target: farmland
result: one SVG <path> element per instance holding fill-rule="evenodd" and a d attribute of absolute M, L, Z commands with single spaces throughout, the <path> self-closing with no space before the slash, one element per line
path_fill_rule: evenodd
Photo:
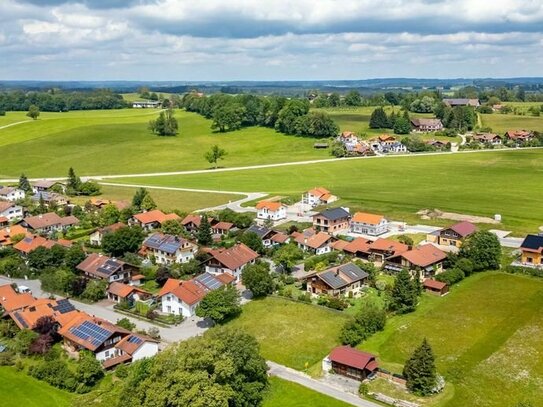
<path fill-rule="evenodd" d="M 398 371 L 411 352 L 426 336 L 433 347 L 436 357 L 438 371 L 454 386 L 454 397 L 434 404 L 443 407 L 466 405 L 482 407 L 511 407 L 522 401 L 532 402 L 534 407 L 543 396 L 541 378 L 543 374 L 543 347 L 538 339 L 543 329 L 543 320 L 539 311 L 543 305 L 543 282 L 533 278 L 497 273 L 482 273 L 469 278 L 458 286 L 446 297 L 438 298 L 425 295 L 421 305 L 415 313 L 390 319 L 385 330 L 375 335 L 360 347 L 367 351 L 376 352 L 385 368 Z"/>
<path fill-rule="evenodd" d="M 538 131 L 543 133 L 543 116 L 537 117 L 528 115 L 498 114 L 482 114 L 480 115 L 483 126 L 491 128 L 493 132 L 496 132 L 502 134 L 509 130 L 522 129 Z"/>
<path fill-rule="evenodd" d="M 543 149 L 449 154 L 369 159 L 347 160 L 326 163 L 226 172 L 116 180 L 120 182 L 141 183 L 152 185 L 231 190 L 255 192 L 265 192 L 275 195 L 299 197 L 302 192 L 318 185 L 325 186 L 341 198 L 339 204 L 348 206 L 352 209 L 362 209 L 384 214 L 393 219 L 411 222 L 421 222 L 416 212 L 424 208 L 436 208 L 447 211 L 484 216 L 502 215 L 504 228 L 521 233 L 532 231 L 542 224 L 543 208 L 540 203 L 543 186 L 533 179 L 543 174 Z"/>
<path fill-rule="evenodd" d="M 270 380 L 271 385 L 262 407 L 304 407 L 308 406 L 315 407 L 349 407 L 350 405 L 311 390 L 294 383 L 289 382 L 272 376 Z"/>

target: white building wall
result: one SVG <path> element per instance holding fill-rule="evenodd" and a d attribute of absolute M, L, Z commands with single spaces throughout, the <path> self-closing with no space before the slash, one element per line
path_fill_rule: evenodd
<path fill-rule="evenodd" d="M 0 212 L 0 217 L 5 217 L 9 220 L 11 221 L 17 219 L 21 219 L 23 216 L 23 209 L 20 205 L 15 205 L 11 207 L 2 212 Z"/>
<path fill-rule="evenodd" d="M 145 340 L 144 344 L 139 347 L 132 355 L 132 361 L 136 361 L 145 358 L 151 357 L 157 354 L 159 350 L 159 348 L 158 343 L 146 341 Z"/>

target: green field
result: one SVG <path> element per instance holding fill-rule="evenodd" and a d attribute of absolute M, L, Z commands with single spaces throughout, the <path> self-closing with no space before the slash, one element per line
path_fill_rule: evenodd
<path fill-rule="evenodd" d="M 265 407 L 347 407 L 351 404 L 347 404 L 330 397 L 306 388 L 300 385 L 283 380 L 276 377 L 271 377 L 270 382 L 271 386 L 262 406 Z"/>
<path fill-rule="evenodd" d="M 518 130 L 522 129 L 543 132 L 543 116 L 536 117 L 528 115 L 523 116 L 510 114 L 481 114 L 482 125 L 485 127 L 490 127 L 492 131 L 503 135 L 507 130 Z"/>
<path fill-rule="evenodd" d="M 401 372 L 401 366 L 424 337 L 428 338 L 436 354 L 438 371 L 445 376 L 447 382 L 453 384 L 454 393 L 450 398 L 430 404 L 442 407 L 470 406 L 479 407 L 511 407 L 522 401 L 530 402 L 535 407 L 543 398 L 543 345 L 540 340 L 543 332 L 543 317 L 541 310 L 543 303 L 543 281 L 528 277 L 489 272 L 472 276 L 454 288 L 450 294 L 442 298 L 425 295 L 421 304 L 414 314 L 394 317 L 388 321 L 385 331 L 375 335 L 360 347 L 378 355 L 383 366 Z"/>
<path fill-rule="evenodd" d="M 543 173 L 543 150 L 517 150 L 383 158 L 370 159 L 342 160 L 334 162 L 230 172 L 117 180 L 121 182 L 194 188 L 220 188 L 227 190 L 258 192 L 267 192 L 271 194 L 300 197 L 302 192 L 316 186 L 324 186 L 342 199 L 339 204 L 349 206 L 352 210 L 359 209 L 385 214 L 391 219 L 412 222 L 421 222 L 416 212 L 424 208 L 437 208 L 441 210 L 490 217 L 497 213 L 502 214 L 503 224 L 498 226 L 521 233 L 532 232 L 543 224 L 543 208 L 541 201 L 543 186 L 539 181 Z"/>
<path fill-rule="evenodd" d="M 14 368 L 2 366 L 0 369 L 0 406 L 5 407 L 19 406 L 23 407 L 69 407 L 74 396 L 69 393 L 62 391 L 37 380 L 21 372 L 17 372 Z"/>
<path fill-rule="evenodd" d="M 174 137 L 161 137 L 151 134 L 147 129 L 148 121 L 158 114 L 157 110 L 143 109 L 122 109 L 124 110 L 80 111 L 64 113 L 42 113 L 39 119 L 0 130 L 0 155 L 2 159 L 0 178 L 17 177 L 23 172 L 30 177 L 45 177 L 64 176 L 71 165 L 82 175 L 97 175 L 141 173 L 209 168 L 210 164 L 202 156 L 216 143 L 226 150 L 228 154 L 221 166 L 235 166 L 294 161 L 329 157 L 328 151 L 313 149 L 314 139 L 283 135 L 268 128 L 252 127 L 224 134 L 214 133 L 210 130 L 211 121 L 193 113 L 177 111 L 176 116 L 179 121 L 180 133 Z M 26 120 L 23 112 L 8 112 L 5 117 L 0 118 L 0 122 Z"/>
<path fill-rule="evenodd" d="M 340 329 L 347 317 L 346 315 L 323 308 L 275 297 L 269 297 L 264 299 L 252 301 L 243 306 L 243 312 L 239 317 L 229 323 L 230 326 L 243 329 L 255 336 L 260 345 L 262 355 L 267 359 L 302 371 L 306 365 L 311 366 L 319 364 L 332 348 L 338 345 L 338 338 Z"/>

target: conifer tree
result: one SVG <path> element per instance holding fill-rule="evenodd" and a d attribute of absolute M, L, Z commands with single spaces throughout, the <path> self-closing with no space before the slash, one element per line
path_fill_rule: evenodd
<path fill-rule="evenodd" d="M 22 190 L 26 193 L 32 193 L 32 187 L 28 179 L 24 173 L 22 174 L 21 175 L 19 181 L 18 188 Z"/>
<path fill-rule="evenodd" d="M 397 311 L 399 313 L 407 313 L 415 310 L 418 300 L 418 288 L 416 282 L 412 280 L 410 273 L 406 269 L 402 269 L 396 276 L 395 283 L 391 295 L 391 301 L 390 306 L 393 311 Z"/>
<path fill-rule="evenodd" d="M 146 189 L 144 188 L 139 188 L 134 195 L 132 201 L 132 206 L 137 210 L 141 210 L 141 207 L 143 200 L 148 193 Z"/>
<path fill-rule="evenodd" d="M 71 166 L 69 169 L 68 175 L 67 186 L 68 190 L 69 190 L 74 193 L 77 192 L 81 184 L 81 180 L 80 179 L 76 174 L 73 168 Z"/>
<path fill-rule="evenodd" d="M 207 215 L 203 214 L 202 217 L 197 233 L 197 240 L 200 245 L 204 245 L 207 246 L 211 245 L 213 241 L 212 236 L 210 223 L 209 223 Z"/>
<path fill-rule="evenodd" d="M 157 206 L 149 193 L 147 193 L 144 197 L 141 203 L 141 210 L 147 211 L 151 210 L 156 209 Z"/>
<path fill-rule="evenodd" d="M 422 343 L 414 352 L 407 362 L 405 364 L 403 371 L 403 375 L 406 379 L 407 388 L 413 393 L 424 396 L 431 394 L 436 385 L 437 379 L 435 359 L 432 349 L 426 338 L 425 338 Z"/>
<path fill-rule="evenodd" d="M 379 107 L 374 110 L 371 115 L 369 125 L 370 128 L 389 128 L 390 126 L 389 120 L 386 113 L 382 107 Z"/>

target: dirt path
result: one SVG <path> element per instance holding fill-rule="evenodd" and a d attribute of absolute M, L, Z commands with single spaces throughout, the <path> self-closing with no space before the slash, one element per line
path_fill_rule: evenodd
<path fill-rule="evenodd" d="M 27 120 L 26 120 L 13 123 L 2 126 L 0 126 L 0 130 L 17 125 L 34 121 L 31 119 Z"/>

